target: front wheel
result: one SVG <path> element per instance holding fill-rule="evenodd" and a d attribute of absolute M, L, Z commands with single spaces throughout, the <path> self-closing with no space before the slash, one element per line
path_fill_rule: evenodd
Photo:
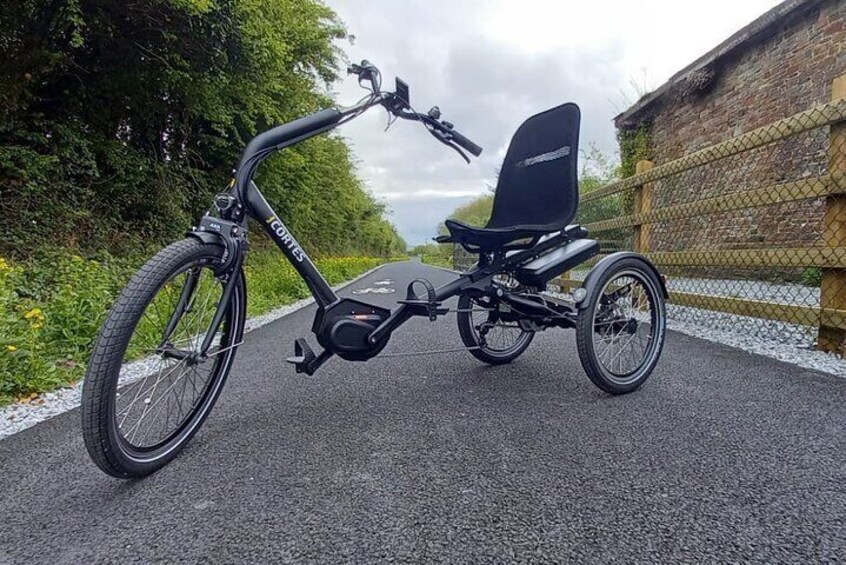
<path fill-rule="evenodd" d="M 171 461 L 196 433 L 210 412 L 221 392 L 243 334 L 245 314 L 246 290 L 243 273 L 236 273 L 238 280 L 219 327 L 211 339 L 211 347 L 202 355 L 201 349 L 222 295 L 224 282 L 213 272 L 223 253 L 222 246 L 187 239 L 172 244 L 154 256 L 131 279 L 108 314 L 94 346 L 83 386 L 81 409 L 84 441 L 92 460 L 107 474 L 120 478 L 131 478 L 149 475 Z"/>
<path fill-rule="evenodd" d="M 659 360 L 664 341 L 666 328 L 666 308 L 661 284 L 654 271 L 641 259 L 633 257 L 621 260 L 601 275 L 589 296 L 585 297 L 585 307 L 578 312 L 577 333 L 578 352 L 584 370 L 595 385 L 606 392 L 617 395 L 635 391 L 649 377 Z"/>

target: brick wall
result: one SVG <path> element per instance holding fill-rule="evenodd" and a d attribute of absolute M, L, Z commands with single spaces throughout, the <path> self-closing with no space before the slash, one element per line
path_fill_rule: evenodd
<path fill-rule="evenodd" d="M 754 41 L 715 63 L 708 71 L 702 89 L 692 93 L 681 88 L 672 89 L 638 115 L 648 129 L 654 162 L 659 165 L 830 100 L 832 79 L 846 74 L 846 1 L 828 1 L 799 16 L 785 19 L 767 39 Z M 826 128 L 655 183 L 653 200 L 655 208 L 826 173 L 828 154 L 828 132 Z M 814 245 L 819 239 L 822 229 L 823 205 L 821 199 L 719 214 L 692 219 L 685 226 L 656 224 L 652 232 L 651 246 L 653 251 L 705 248 L 742 248 Z"/>

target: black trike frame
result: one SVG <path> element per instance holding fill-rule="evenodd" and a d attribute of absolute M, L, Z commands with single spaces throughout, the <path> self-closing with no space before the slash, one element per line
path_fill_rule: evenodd
<path fill-rule="evenodd" d="M 319 355 L 314 355 L 303 338 L 295 341 L 296 356 L 288 360 L 296 365 L 297 371 L 312 374 L 327 360 L 338 352 L 331 340 L 317 333 L 325 313 L 344 300 L 337 296 L 311 259 L 264 197 L 253 179 L 259 163 L 271 153 L 333 129 L 376 105 L 382 105 L 398 116 L 396 94 L 375 92 L 373 96 L 349 108 L 323 110 L 260 134 L 248 144 L 227 190 L 216 198 L 217 216 L 207 214 L 187 235 L 208 243 L 222 244 L 225 252 L 215 274 L 225 283 L 223 291 L 200 354 L 204 356 L 209 349 L 240 277 L 247 247 L 247 219 L 251 218 L 258 222 L 302 278 L 316 301 L 318 309 L 313 330 L 324 349 Z M 580 308 L 584 306 L 576 292 L 574 302 L 515 293 L 493 283 L 494 276 L 510 272 L 543 254 L 565 245 L 573 239 L 568 229 L 544 238 L 534 238 L 520 245 L 480 253 L 477 266 L 436 289 L 426 280 L 413 281 L 406 299 L 375 324 L 367 337 L 371 349 L 356 355 L 340 355 L 349 360 L 366 360 L 378 354 L 394 331 L 412 317 L 423 316 L 433 320 L 448 311 L 439 305 L 447 299 L 466 293 L 477 299 L 486 296 L 509 304 L 535 330 L 551 327 L 575 328 Z M 437 130 L 441 123 L 435 119 L 430 130 L 439 140 L 457 150 L 456 144 L 475 154 L 482 152 L 480 148 L 450 128 L 444 132 Z M 591 292 L 596 280 L 610 265 L 634 253 L 619 252 L 605 257 L 591 270 L 583 284 L 584 296 Z M 416 282 L 426 290 L 426 296 L 418 296 L 413 289 Z M 427 116 L 413 113 L 414 119 L 426 122 Z M 355 301 L 361 305 L 384 311 L 381 307 Z M 587 233 L 579 227 L 579 238 Z"/>
<path fill-rule="evenodd" d="M 109 475 L 123 478 L 148 476 L 175 457 L 202 425 L 219 396 L 243 337 L 247 295 L 244 264 L 248 249 L 247 230 L 250 218 L 258 222 L 306 284 L 318 305 L 311 329 L 323 351 L 316 355 L 303 337 L 294 339 L 294 356 L 288 359 L 299 373 L 313 374 L 330 357 L 362 362 L 381 354 L 394 331 L 414 316 L 432 320 L 454 311 L 463 348 L 484 363 L 498 365 L 515 360 L 527 349 L 535 333 L 549 328 L 575 328 L 578 354 L 589 380 L 606 393 L 623 394 L 636 390 L 653 371 L 665 339 L 667 290 L 663 279 L 647 258 L 628 252 L 609 254 L 594 265 L 583 282 L 566 296 L 543 292 L 549 282 L 600 253 L 600 247 L 580 225 L 568 225 L 577 215 L 579 107 L 566 103 L 528 118 L 516 131 L 503 162 L 489 221 L 483 228 L 446 220 L 448 234 L 435 239 L 440 243 L 456 243 L 479 256 L 475 267 L 437 288 L 423 277 L 409 283 L 405 298 L 393 309 L 337 295 L 252 180 L 261 161 L 276 151 L 335 128 L 379 104 L 389 111 L 389 126 L 396 117 L 422 123 L 435 138 L 467 159 L 483 150 L 441 118 L 437 106 L 422 115 L 410 107 L 407 85 L 398 80 L 396 93 L 382 92 L 379 70 L 365 61 L 348 69 L 363 84 L 370 81 L 369 94 L 352 108 L 323 110 L 257 135 L 246 147 L 229 186 L 215 198 L 214 205 L 186 235 L 195 241 L 181 241 L 161 251 L 133 278 L 110 313 L 93 348 L 82 393 L 83 439 L 94 462 Z M 156 365 L 138 381 L 121 379 L 123 362 L 138 325 L 162 291 L 174 289 L 184 274 L 184 282 L 155 352 Z M 504 347 L 496 327 L 506 325 L 522 331 Z M 635 339 L 643 350 L 623 366 L 621 355 Z M 204 329 L 210 298 L 220 292 L 210 323 Z M 135 443 L 138 427 L 153 413 L 141 438 Z M 198 377 L 196 366 L 212 359 L 207 371 Z M 212 292 L 199 304 L 196 293 L 202 288 Z M 447 308 L 444 301 L 459 296 L 456 309 Z M 123 425 L 136 405 L 136 423 Z M 179 327 L 188 339 L 171 339 Z M 177 410 L 175 428 L 171 429 L 171 412 Z M 606 366 L 602 356 L 616 350 Z M 146 441 L 152 424 L 157 435 Z M 218 284 L 205 277 L 210 269 Z M 472 313 L 485 312 L 481 323 Z M 602 353 L 596 349 L 599 342 L 607 344 Z M 439 352 L 399 352 L 392 355 Z M 199 391 L 195 378 L 204 381 Z"/>

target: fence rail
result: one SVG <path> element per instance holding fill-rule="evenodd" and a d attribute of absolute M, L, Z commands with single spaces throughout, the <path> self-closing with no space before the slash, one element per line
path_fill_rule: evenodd
<path fill-rule="evenodd" d="M 797 268 L 806 267 L 840 269 L 846 268 L 846 247 L 831 248 L 825 247 L 809 247 L 802 248 L 752 249 L 705 251 L 657 252 L 644 252 L 645 256 L 658 265 L 667 266 L 732 267 L 755 268 L 782 267 L 787 268 Z M 591 266 L 608 254 L 602 252 L 584 265 Z"/>
<path fill-rule="evenodd" d="M 650 170 L 608 185 L 581 197 L 582 202 L 589 202 L 641 186 L 654 181 L 767 145 L 786 138 L 846 120 L 846 99 L 836 99 L 831 102 L 823 104 L 718 144 L 700 150 Z M 845 80 L 845 76 L 836 80 Z"/>
<path fill-rule="evenodd" d="M 841 194 L 846 194 L 846 174 L 838 173 L 798 180 L 794 182 L 772 185 L 761 188 L 709 198 L 643 213 L 626 215 L 617 218 L 589 223 L 584 226 L 590 231 L 599 232 L 645 224 L 690 218 L 706 214 L 774 205 Z"/>
<path fill-rule="evenodd" d="M 638 163 L 637 174 L 581 196 L 583 208 L 610 198 L 633 203 L 627 212 L 585 223 L 585 227 L 601 239 L 626 239 L 631 249 L 644 253 L 671 276 L 671 305 L 687 316 L 689 310 L 715 312 L 812 328 L 818 348 L 846 356 L 846 75 L 832 82 L 832 101 L 657 166 L 647 160 Z M 557 281 L 564 289 L 579 284 L 578 277 L 569 276 Z M 703 195 L 691 201 L 683 201 L 690 192 Z M 734 228 L 732 222 L 744 226 L 742 230 Z M 805 286 L 795 283 L 798 275 Z"/>

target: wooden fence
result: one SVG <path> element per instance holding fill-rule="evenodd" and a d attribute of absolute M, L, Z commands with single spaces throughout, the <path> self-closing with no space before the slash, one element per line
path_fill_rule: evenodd
<path fill-rule="evenodd" d="M 670 304 L 749 317 L 766 319 L 815 328 L 819 349 L 846 355 L 846 76 L 833 81 L 832 101 L 666 163 L 639 162 L 635 175 L 581 196 L 583 206 L 606 198 L 616 198 L 629 203 L 628 213 L 590 223 L 585 226 L 593 236 L 601 239 L 627 232 L 630 248 L 646 255 L 662 269 L 696 268 L 720 272 L 733 269 L 756 269 L 758 273 L 776 273 L 798 269 L 815 269 L 819 274 L 819 298 L 816 304 L 762 299 L 752 296 L 729 296 L 716 293 L 671 290 Z M 738 191 L 718 190 L 701 191 L 715 196 L 658 207 L 655 203 L 656 183 L 697 168 L 710 166 L 728 158 L 742 159 L 744 154 L 811 132 L 818 134 L 827 127 L 828 163 L 823 165 L 824 173 Z M 666 222 L 682 222 L 702 216 L 717 217 L 742 210 L 796 203 L 810 200 L 819 201 L 821 229 L 815 241 L 790 246 L 725 248 L 711 242 L 707 246 L 668 251 L 655 244 L 654 225 Z M 568 277 L 559 281 L 565 288 L 579 284 L 578 280 Z"/>

